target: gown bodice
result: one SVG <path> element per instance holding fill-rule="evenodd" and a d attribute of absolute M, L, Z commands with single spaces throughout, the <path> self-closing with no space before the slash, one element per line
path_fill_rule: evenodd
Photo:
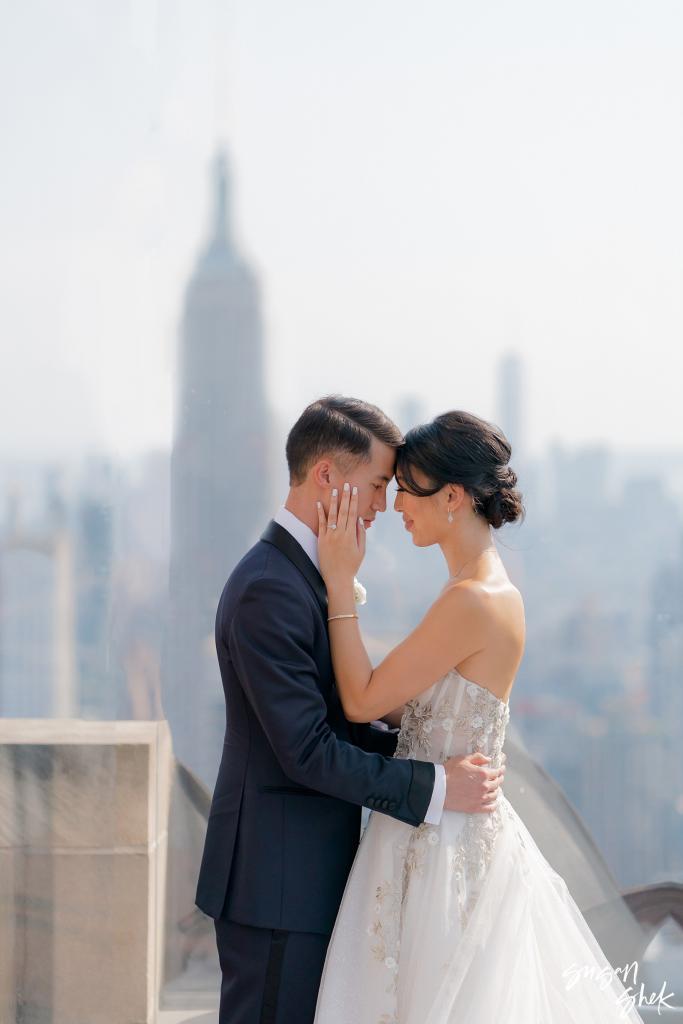
<path fill-rule="evenodd" d="M 509 705 L 494 695 L 490 690 L 463 677 L 456 669 L 452 669 L 420 695 L 406 703 L 402 719 L 395 757 L 443 763 L 451 756 L 479 752 L 491 758 L 491 768 L 499 768 L 509 713 Z"/>

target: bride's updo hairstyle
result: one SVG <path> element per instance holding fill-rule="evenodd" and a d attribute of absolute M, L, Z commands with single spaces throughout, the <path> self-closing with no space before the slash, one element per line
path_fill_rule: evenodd
<path fill-rule="evenodd" d="M 485 518 L 495 529 L 526 516 L 521 492 L 516 489 L 517 475 L 508 463 L 511 453 L 511 445 L 498 427 L 468 412 L 457 410 L 439 415 L 430 423 L 408 430 L 403 445 L 397 449 L 396 473 L 401 475 L 401 486 L 415 496 L 426 497 L 435 494 L 448 484 L 461 484 L 471 496 L 474 511 Z M 426 486 L 420 486 L 414 475 L 416 469 L 431 482 Z"/>

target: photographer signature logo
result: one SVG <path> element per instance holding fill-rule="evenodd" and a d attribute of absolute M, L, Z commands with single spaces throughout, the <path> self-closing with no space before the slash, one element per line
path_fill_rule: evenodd
<path fill-rule="evenodd" d="M 624 989 L 616 1000 L 621 1007 L 621 1016 L 626 1017 L 629 1009 L 645 1005 L 650 1006 L 656 1005 L 658 1015 L 662 1013 L 662 1008 L 675 1009 L 676 1005 L 667 1001 L 674 998 L 674 992 L 666 992 L 668 982 L 664 981 L 659 992 L 645 993 L 643 982 L 638 985 L 638 961 L 617 968 L 607 967 L 600 969 L 593 965 L 572 965 L 563 971 L 563 976 L 566 980 L 566 989 L 570 990 L 583 979 L 595 980 L 603 990 L 611 985 L 617 976 Z M 633 977 L 627 986 L 631 972 Z"/>

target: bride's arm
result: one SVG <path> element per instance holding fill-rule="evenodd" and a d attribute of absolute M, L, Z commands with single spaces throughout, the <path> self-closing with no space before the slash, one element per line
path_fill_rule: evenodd
<path fill-rule="evenodd" d="M 352 577 L 346 580 L 336 574 L 327 581 L 330 642 L 335 678 L 346 716 L 350 721 L 365 722 L 382 718 L 421 693 L 467 657 L 484 647 L 484 617 L 481 612 L 481 597 L 468 587 L 455 587 L 437 598 L 417 627 L 373 669 L 363 642 L 357 618 L 332 618 L 336 615 L 347 615 L 354 606 Z"/>
<path fill-rule="evenodd" d="M 363 558 L 365 546 L 364 529 L 357 525 L 357 497 L 344 493 L 337 516 L 336 499 L 330 504 L 330 518 L 337 522 L 337 530 L 328 530 L 324 511 L 319 504 L 319 549 L 321 569 L 327 586 L 330 643 L 336 681 L 346 716 L 350 721 L 367 722 L 380 718 L 421 693 L 467 657 L 482 649 L 486 643 L 487 616 L 482 611 L 486 596 L 464 582 L 448 589 L 438 597 L 418 626 L 373 669 L 363 642 L 354 609 L 353 578 Z"/>

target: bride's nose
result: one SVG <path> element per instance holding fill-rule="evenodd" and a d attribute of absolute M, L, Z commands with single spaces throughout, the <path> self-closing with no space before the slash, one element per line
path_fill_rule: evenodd
<path fill-rule="evenodd" d="M 394 510 L 398 512 L 402 512 L 401 494 L 397 492 L 394 502 Z"/>

